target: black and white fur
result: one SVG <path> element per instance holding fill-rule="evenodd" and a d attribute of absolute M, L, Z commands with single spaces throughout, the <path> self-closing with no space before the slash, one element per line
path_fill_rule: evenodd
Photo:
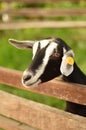
<path fill-rule="evenodd" d="M 58 38 L 49 38 L 45 39 L 37 41 L 19 41 L 11 39 L 9 39 L 9 42 L 13 44 L 15 46 L 22 49 L 26 49 L 33 48 L 33 53 L 32 62 L 30 66 L 24 71 L 22 81 L 23 85 L 29 87 L 33 87 L 38 84 L 48 81 L 58 76 L 62 75 L 62 79 L 65 81 L 70 82 L 77 83 L 81 84 L 86 85 L 86 77 L 81 71 L 78 67 L 74 61 L 74 64 L 72 65 L 68 65 L 66 62 L 66 58 L 69 56 L 73 58 L 74 58 L 74 53 L 73 51 L 62 39 Z M 78 104 L 73 103 L 71 102 L 67 102 L 66 111 L 76 114 L 84 116 L 86 116 L 86 106 Z"/>

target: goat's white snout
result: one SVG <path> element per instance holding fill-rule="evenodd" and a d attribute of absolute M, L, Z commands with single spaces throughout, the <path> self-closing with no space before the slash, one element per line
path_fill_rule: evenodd
<path fill-rule="evenodd" d="M 26 87 L 31 87 L 29 88 L 34 87 L 37 85 L 42 81 L 36 77 L 38 76 L 34 76 L 36 75 L 32 72 L 28 70 L 25 70 L 23 74 L 22 81 L 22 82 L 25 88 Z"/>
<path fill-rule="evenodd" d="M 22 77 L 22 82 L 25 87 L 26 87 L 27 83 L 28 81 L 28 84 L 33 76 L 34 75 L 30 72 L 26 70 L 25 70 Z"/>

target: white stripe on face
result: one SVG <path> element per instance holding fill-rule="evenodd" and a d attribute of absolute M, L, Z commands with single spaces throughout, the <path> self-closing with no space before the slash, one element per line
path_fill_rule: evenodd
<path fill-rule="evenodd" d="M 43 64 L 46 65 L 48 63 L 49 59 L 49 58 L 52 54 L 55 48 L 56 50 L 57 48 L 57 43 L 54 42 L 50 43 L 50 44 L 47 48 L 45 54 L 45 56 L 43 60 Z"/>
<path fill-rule="evenodd" d="M 32 59 L 33 59 L 36 53 L 38 48 L 38 44 L 39 42 L 38 41 L 34 43 L 33 48 L 33 55 Z"/>
<path fill-rule="evenodd" d="M 41 40 L 40 43 L 40 47 L 41 49 L 47 46 L 51 40 L 47 39 L 45 40 Z"/>
<path fill-rule="evenodd" d="M 34 43 L 33 48 L 33 55 L 32 59 L 33 59 L 38 49 L 39 43 L 40 45 L 40 49 L 44 48 L 45 47 L 49 44 L 50 40 L 48 39 L 46 40 L 41 40 Z"/>
<path fill-rule="evenodd" d="M 50 43 L 50 44 L 46 49 L 44 53 L 45 53 L 45 56 L 44 56 L 42 64 L 40 64 L 38 68 L 36 68 L 38 69 L 34 71 L 36 72 L 35 75 L 32 76 L 30 80 L 29 80 L 24 84 L 27 86 L 34 84 L 34 86 L 37 82 L 41 82 L 40 77 L 43 73 L 48 63 L 49 59 L 52 54 L 55 48 L 56 50 L 57 46 L 57 43 L 53 42 Z M 41 47 L 45 47 L 49 44 L 49 40 L 46 41 L 48 41 L 45 46 L 41 46 Z M 37 42 L 34 47 L 37 49 L 38 45 Z M 41 44 L 42 45 L 44 41 L 39 43 Z M 36 46 L 37 44 L 37 48 Z M 35 54 L 35 53 L 34 52 L 34 54 Z M 39 53 L 39 55 L 40 55 L 40 54 Z M 34 60 L 34 59 L 33 58 L 33 60 Z"/>

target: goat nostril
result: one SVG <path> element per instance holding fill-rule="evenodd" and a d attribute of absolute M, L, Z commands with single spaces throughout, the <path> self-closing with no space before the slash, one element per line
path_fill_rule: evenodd
<path fill-rule="evenodd" d="M 29 80 L 30 78 L 31 80 L 31 75 L 25 75 L 23 78 L 24 82 Z"/>

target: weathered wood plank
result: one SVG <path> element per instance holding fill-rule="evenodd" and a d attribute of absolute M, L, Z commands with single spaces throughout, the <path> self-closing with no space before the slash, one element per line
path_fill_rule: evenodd
<path fill-rule="evenodd" d="M 50 17 L 63 16 L 67 16 L 70 15 L 68 16 L 75 15 L 73 16 L 78 15 L 86 15 L 86 9 L 72 9 L 74 10 L 68 9 L 51 9 L 37 8 L 24 8 L 22 9 L 12 9 L 2 10 L 0 11 L 0 15 L 5 14 L 7 14 L 13 16 L 22 16 L 37 17 L 45 17 L 43 18 Z"/>
<path fill-rule="evenodd" d="M 0 128 L 2 128 L 6 130 L 38 130 L 35 128 L 33 128 L 29 126 L 18 121 L 12 120 L 12 117 L 10 118 L 5 117 L 1 115 L 0 116 Z"/>
<path fill-rule="evenodd" d="M 12 86 L 19 88 L 28 90 L 29 91 L 35 92 L 46 95 L 58 98 L 69 101 L 81 104 L 86 105 L 86 85 L 81 86 L 81 85 L 66 83 L 56 80 L 53 80 L 49 82 L 41 84 L 34 88 L 24 88 L 24 87 L 21 82 L 22 74 L 22 72 L 13 70 L 0 67 L 0 83 L 6 84 Z M 83 86 L 83 90 L 82 88 Z"/>
<path fill-rule="evenodd" d="M 18 29 L 33 28 L 85 28 L 86 26 L 86 22 L 84 21 L 26 21 L 28 22 L 21 21 L 23 22 L 19 21 L 13 21 L 15 22 L 4 23 L 0 23 L 0 30 L 5 30 L 10 29 L 8 30 L 12 29 L 10 30 L 14 29 Z"/>
<path fill-rule="evenodd" d="M 79 116 L 68 113 L 61 110 L 56 109 L 42 104 L 31 101 L 23 98 L 12 95 L 2 91 L 0 91 L 0 114 L 2 114 L 6 116 L 17 120 L 24 123 L 29 124 L 33 127 L 43 130 L 75 130 L 86 130 L 86 118 Z"/>

